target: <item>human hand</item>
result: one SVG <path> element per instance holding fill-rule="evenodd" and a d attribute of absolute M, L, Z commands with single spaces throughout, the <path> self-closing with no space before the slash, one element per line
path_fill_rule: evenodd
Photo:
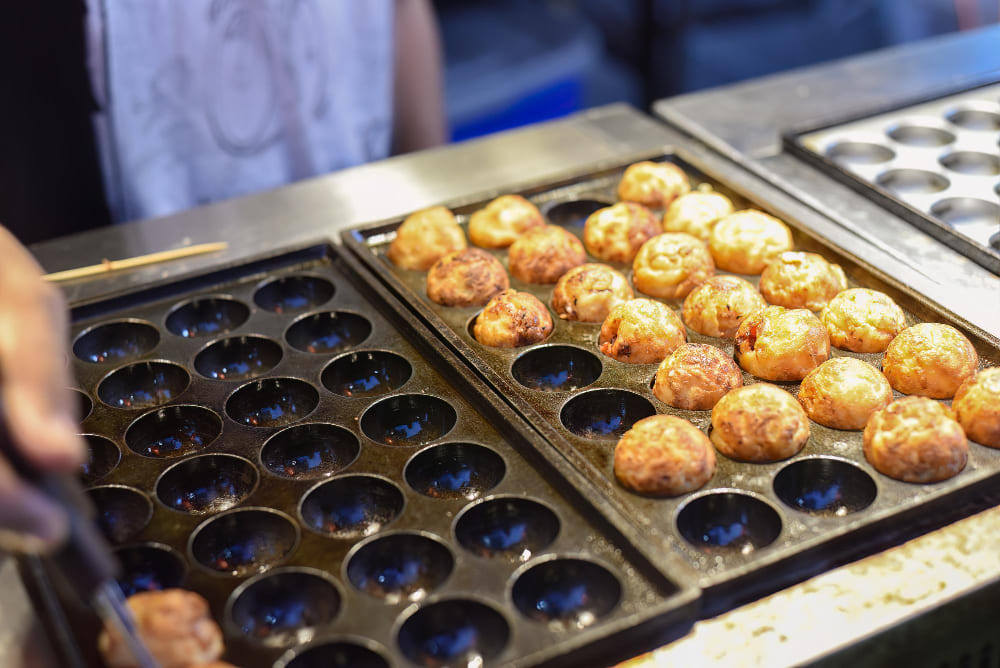
<path fill-rule="evenodd" d="M 74 397 L 69 389 L 71 381 L 67 365 L 67 309 L 61 293 L 42 279 L 42 271 L 31 255 L 8 230 L 0 226 L 0 394 L 12 447 L 41 471 L 73 473 L 83 464 L 85 450 L 82 438 L 78 434 Z M 68 529 L 67 520 L 62 510 L 39 491 L 17 476 L 8 460 L 0 455 L 0 544 L 34 551 L 54 549 L 65 537 Z"/>

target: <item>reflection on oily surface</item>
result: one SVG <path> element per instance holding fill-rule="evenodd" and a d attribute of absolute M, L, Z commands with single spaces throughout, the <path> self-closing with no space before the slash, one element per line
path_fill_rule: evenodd
<path fill-rule="evenodd" d="M 125 436 L 126 443 L 130 449 L 141 455 L 158 458 L 177 457 L 205 448 L 218 437 L 222 430 L 222 420 L 209 409 L 198 406 L 188 406 L 170 406 L 142 416 L 129 427 Z"/>
<path fill-rule="evenodd" d="M 83 361 L 99 364 L 111 362 L 121 362 L 139 357 L 155 348 L 159 341 L 159 333 L 154 326 L 139 322 L 124 321 L 109 323 L 95 327 L 78 338 L 73 345 L 73 350 L 76 356 Z"/>
<path fill-rule="evenodd" d="M 348 466 L 357 456 L 360 450 L 360 445 L 357 438 L 347 430 L 332 424 L 308 424 L 288 428 L 273 436 L 264 446 L 261 452 L 261 462 L 272 473 L 283 477 L 304 479 L 328 476 Z"/>
<path fill-rule="evenodd" d="M 269 574 L 255 581 L 240 593 L 232 608 L 233 621 L 246 636 L 271 644 L 303 643 L 312 639 L 318 627 L 331 623 L 339 612 L 341 605 L 340 596 L 335 586 L 318 574 L 302 571 L 286 570 Z"/>
<path fill-rule="evenodd" d="M 510 633 L 508 626 L 502 615 L 484 604 L 469 600 L 453 599 L 434 603 L 417 610 L 400 628 L 398 642 L 403 652 L 411 661 L 424 666 L 462 666 L 477 667 L 493 660 L 502 652 L 508 641 Z"/>
<path fill-rule="evenodd" d="M 290 378 L 270 378 L 245 385 L 234 393 L 226 403 L 226 412 L 236 421 L 251 427 L 273 427 L 287 425 L 304 417 L 315 409 L 319 401 L 318 393 L 311 385 L 301 380 Z"/>
<path fill-rule="evenodd" d="M 298 321 L 290 327 L 286 335 L 287 342 L 298 350 L 318 354 L 327 354 L 339 352 L 359 344 L 369 337 L 372 328 L 371 323 L 363 317 L 349 312 L 328 312 L 308 316 Z"/>
<path fill-rule="evenodd" d="M 151 545 L 141 545 L 121 548 L 114 552 L 122 566 L 122 574 L 119 579 L 119 583 L 126 597 L 142 591 L 157 591 L 179 586 L 184 576 L 185 568 L 182 558 L 169 549 Z"/>
<path fill-rule="evenodd" d="M 403 493 L 393 484 L 375 476 L 354 475 L 342 477 L 323 483 L 309 492 L 301 504 L 301 515 L 304 523 L 315 531 L 342 538 L 355 538 L 376 533 L 398 516 L 404 505 Z"/>
<path fill-rule="evenodd" d="M 167 317 L 166 326 L 173 334 L 187 338 L 203 337 L 228 332 L 239 327 L 249 318 L 250 310 L 245 304 L 232 299 L 210 297 L 195 300 L 184 305 L 174 311 Z"/>
<path fill-rule="evenodd" d="M 178 511 L 195 514 L 221 512 L 238 504 L 250 494 L 257 482 L 256 468 L 247 460 L 232 455 L 206 455 L 186 460 L 165 472 L 156 486 L 157 496 L 166 506 Z"/>
<path fill-rule="evenodd" d="M 402 395 L 386 399 L 375 404 L 362 416 L 361 427 L 365 434 L 374 440 L 389 445 L 405 446 L 426 444 L 444 435 L 451 430 L 457 419 L 457 414 L 450 404 L 439 398 L 427 395 Z"/>
<path fill-rule="evenodd" d="M 604 568 L 591 562 L 578 559 L 555 559 L 537 565 L 524 572 L 513 585 L 512 596 L 516 606 L 526 616 L 561 627 L 582 628 L 590 625 L 612 610 L 621 598 L 621 587 L 617 578 Z"/>
<path fill-rule="evenodd" d="M 116 371 L 102 381 L 98 389 L 98 393 L 102 401 L 114 407 L 126 409 L 149 408 L 168 403 L 187 388 L 190 378 L 188 374 L 181 366 L 165 362 L 141 362 L 123 368 Z"/>
<path fill-rule="evenodd" d="M 236 576 L 242 576 L 265 570 L 288 556 L 295 547 L 297 536 L 295 526 L 281 514 L 259 509 L 246 509 L 233 511 L 209 520 L 197 529 L 191 543 L 192 554 L 199 563 L 213 570 Z"/>
<path fill-rule="evenodd" d="M 559 531 L 559 520 L 552 511 L 540 503 L 525 498 L 504 498 L 486 500 L 468 509 L 459 519 L 455 529 L 457 538 L 464 548 L 480 556 L 505 558 L 515 560 L 526 561 L 553 542 Z"/>
<path fill-rule="evenodd" d="M 405 478 L 412 488 L 424 495 L 442 499 L 457 498 L 475 499 L 499 483 L 505 472 L 504 460 L 490 449 L 478 445 L 466 443 L 450 443 L 433 447 L 415 456 L 405 470 Z"/>
<path fill-rule="evenodd" d="M 199 353 L 195 359 L 195 368 L 201 375 L 218 380 L 245 380 L 265 374 L 277 365 L 282 357 L 282 350 L 278 343 L 262 337 L 232 337 L 215 343 Z"/>
<path fill-rule="evenodd" d="M 397 355 L 382 351 L 364 351 L 345 356 L 334 361 L 323 371 L 322 382 L 327 388 L 338 394 L 349 397 L 372 397 L 387 393 L 400 387 L 411 377 L 412 369 L 408 361 Z"/>
<path fill-rule="evenodd" d="M 260 288 L 254 296 L 254 302 L 262 308 L 280 314 L 291 313 L 305 310 L 322 304 L 331 299 L 335 291 L 333 284 L 324 279 L 311 276 L 291 276 L 277 279 L 269 282 Z"/>

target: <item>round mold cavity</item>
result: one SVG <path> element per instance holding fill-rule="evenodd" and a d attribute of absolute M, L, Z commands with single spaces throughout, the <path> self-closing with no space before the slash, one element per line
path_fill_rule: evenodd
<path fill-rule="evenodd" d="M 553 511 L 539 502 L 519 497 L 499 497 L 480 502 L 463 511 L 455 523 L 456 538 L 463 547 L 478 556 L 505 559 L 512 561 L 526 561 L 552 543 L 560 531 L 560 521 Z"/>
<path fill-rule="evenodd" d="M 196 562 L 217 573 L 241 577 L 264 571 L 286 559 L 296 548 L 298 541 L 298 532 L 292 520 L 282 512 L 266 508 L 248 508 L 228 511 L 206 521 L 196 528 L 190 539 L 190 553 Z"/>
<path fill-rule="evenodd" d="M 602 363 L 596 355 L 577 347 L 562 345 L 551 345 L 532 349 L 520 355 L 513 363 L 511 372 L 515 380 L 524 386 L 537 391 L 551 392 L 574 391 L 585 387 L 596 381 L 602 372 Z"/>
<path fill-rule="evenodd" d="M 310 490 L 303 499 L 300 508 L 300 515 L 305 526 L 317 532 L 331 537 L 354 539 L 376 533 L 399 516 L 404 506 L 404 495 L 395 484 L 382 478 L 370 475 L 347 475 L 321 483 Z"/>
<path fill-rule="evenodd" d="M 73 389 L 69 390 L 75 395 L 76 408 L 77 412 L 76 415 L 78 422 L 82 422 L 89 416 L 93 409 L 93 402 L 89 395 L 77 389 Z"/>
<path fill-rule="evenodd" d="M 699 497 L 686 504 L 677 515 L 677 527 L 682 536 L 691 544 L 707 552 L 722 551 L 749 554 L 774 542 L 781 532 L 782 524 L 778 512 L 765 502 L 752 496 L 736 492 L 714 492 Z"/>
<path fill-rule="evenodd" d="M 278 343 L 267 338 L 255 336 L 238 336 L 215 342 L 200 352 L 194 360 L 195 369 L 203 376 L 217 380 L 245 380 L 259 377 L 274 368 L 282 359 L 282 348 Z"/>
<path fill-rule="evenodd" d="M 619 603 L 622 593 L 622 587 L 617 577 L 604 567 L 591 561 L 575 558 L 554 558 L 529 567 L 518 576 L 511 590 L 512 600 L 521 614 L 559 629 L 580 629 L 591 625 L 612 611 Z"/>
<path fill-rule="evenodd" d="M 341 352 L 360 344 L 367 339 L 372 330 L 372 325 L 367 319 L 359 315 L 344 311 L 333 311 L 306 316 L 296 321 L 286 332 L 286 339 L 291 346 L 304 352 L 319 354 L 329 354 Z"/>
<path fill-rule="evenodd" d="M 655 414 L 655 408 L 646 398 L 632 392 L 616 389 L 597 389 L 578 394 L 565 403 L 559 416 L 565 428 L 578 436 L 589 439 L 618 439 L 638 421 Z"/>
<path fill-rule="evenodd" d="M 931 214 L 953 227 L 959 227 L 969 225 L 996 227 L 1000 218 L 1000 205 L 981 199 L 962 197 L 944 199 L 935 203 L 931 208 Z"/>
<path fill-rule="evenodd" d="M 304 418 L 316 408 L 319 402 L 318 392 L 310 383 L 294 378 L 269 378 L 251 382 L 237 389 L 226 402 L 226 412 L 232 419 L 241 424 L 253 427 L 268 428 L 288 425 Z"/>
<path fill-rule="evenodd" d="M 76 357 L 86 362 L 101 364 L 112 362 L 118 363 L 136 359 L 153 350 L 159 342 L 159 332 L 155 327 L 145 322 L 130 320 L 124 320 L 96 326 L 82 333 L 73 344 L 73 350 Z"/>
<path fill-rule="evenodd" d="M 250 313 L 249 307 L 243 303 L 233 299 L 222 297 L 204 297 L 186 303 L 174 309 L 168 316 L 165 323 L 168 330 L 179 337 L 192 338 L 212 336 L 231 331 L 239 327 L 249 319 Z"/>
<path fill-rule="evenodd" d="M 148 525 L 153 513 L 153 506 L 145 494 L 138 490 L 130 487 L 117 485 L 107 485 L 91 488 L 86 492 L 96 508 L 96 522 L 103 534 L 113 543 L 123 543 L 139 533 Z"/>
<path fill-rule="evenodd" d="M 180 586 L 186 573 L 186 566 L 183 558 L 173 550 L 165 546 L 156 544 L 143 544 L 119 548 L 114 553 L 122 567 L 122 574 L 118 581 L 124 594 L 128 596 L 145 591 L 158 591 Z"/>
<path fill-rule="evenodd" d="M 103 478 L 116 468 L 121 458 L 121 453 L 116 444 L 111 440 L 99 435 L 88 434 L 83 436 L 86 442 L 87 450 L 87 457 L 80 471 L 80 477 L 85 484 L 89 485 Z"/>
<path fill-rule="evenodd" d="M 334 285 L 325 279 L 313 276 L 290 276 L 280 278 L 270 281 L 258 288 L 254 296 L 254 301 L 259 307 L 279 314 L 299 312 L 316 307 L 328 301 L 333 297 L 335 290 Z"/>
<path fill-rule="evenodd" d="M 313 644 L 307 647 L 291 650 L 275 664 L 275 668 L 390 668 L 390 663 L 385 657 L 384 649 L 369 639 L 332 639 Z"/>
<path fill-rule="evenodd" d="M 374 404 L 361 416 L 360 425 L 363 433 L 374 441 L 393 446 L 415 446 L 427 444 L 447 434 L 454 426 L 457 420 L 456 410 L 443 399 L 429 395 L 409 394 L 389 397 Z"/>
<path fill-rule="evenodd" d="M 939 158 L 940 164 L 949 170 L 968 175 L 989 176 L 1000 174 L 1000 157 L 986 153 L 973 151 L 955 151 L 944 155 Z"/>
<path fill-rule="evenodd" d="M 359 441 L 352 433 L 343 428 L 330 424 L 316 423 L 295 426 L 282 430 L 270 438 L 262 447 L 260 456 L 263 466 L 274 475 L 297 479 L 311 479 L 329 476 L 345 468 L 355 460 L 361 451 Z"/>
<path fill-rule="evenodd" d="M 188 387 L 190 380 L 188 372 L 178 365 L 162 361 L 149 361 L 136 363 L 119 369 L 108 375 L 98 386 L 98 396 L 105 403 L 115 408 L 130 409 L 142 409 L 156 407 L 172 401 Z"/>
<path fill-rule="evenodd" d="M 474 500 L 497 485 L 505 475 L 506 465 L 501 456 L 487 447 L 469 443 L 449 443 L 430 447 L 415 455 L 405 467 L 404 476 L 407 482 L 415 491 L 426 496 L 442 499 L 455 499 L 460 498 Z"/>
<path fill-rule="evenodd" d="M 895 152 L 883 145 L 869 142 L 844 140 L 836 142 L 826 149 L 827 156 L 838 162 L 863 165 L 885 163 L 895 158 Z"/>
<path fill-rule="evenodd" d="M 449 549 L 436 539 L 424 534 L 407 532 L 373 538 L 359 546 L 349 558 L 346 568 L 347 579 L 360 591 L 394 605 L 404 599 L 419 601 L 443 584 L 453 570 L 454 559 Z"/>
<path fill-rule="evenodd" d="M 156 484 L 156 495 L 165 506 L 179 512 L 197 515 L 219 512 L 230 509 L 245 500 L 255 490 L 258 480 L 258 474 L 255 466 L 244 458 L 227 454 L 209 454 L 188 459 L 173 466 L 165 471 Z"/>
<path fill-rule="evenodd" d="M 967 107 L 955 109 L 946 114 L 947 120 L 953 124 L 968 130 L 981 131 L 995 131 L 1000 130 L 1000 110 L 984 109 Z"/>
<path fill-rule="evenodd" d="M 876 183 L 887 190 L 900 195 L 932 193 L 943 191 L 951 185 L 948 179 L 939 174 L 925 170 L 905 168 L 907 169 L 893 169 L 882 173 L 876 179 Z"/>
<path fill-rule="evenodd" d="M 600 209 L 611 206 L 610 202 L 588 199 L 582 199 L 553 204 L 544 214 L 552 224 L 570 228 L 576 227 L 583 228 L 588 217 Z"/>
<path fill-rule="evenodd" d="M 811 458 L 796 461 L 783 468 L 774 478 L 773 485 L 776 495 L 787 505 L 797 510 L 816 515 L 844 516 L 867 508 L 875 499 L 877 494 L 876 484 L 870 476 L 858 466 L 839 459 L 823 458 Z"/>
<path fill-rule="evenodd" d="M 462 667 L 475 668 L 490 663 L 504 651 L 510 636 L 510 628 L 503 615 L 489 605 L 470 599 L 447 599 L 432 603 L 417 610 L 400 627 L 397 638 L 400 649 L 409 660 L 419 665 L 435 668 L 440 667 Z"/>
<path fill-rule="evenodd" d="M 204 407 L 192 405 L 179 405 L 163 408 L 143 415 L 130 425 L 125 434 L 125 444 L 133 451 L 142 456 L 156 458 L 171 458 L 186 455 L 206 447 L 222 433 L 222 419 L 212 411 Z"/>
<path fill-rule="evenodd" d="M 889 129 L 888 135 L 894 140 L 902 144 L 917 147 L 937 147 L 946 145 L 954 142 L 956 138 L 954 134 L 942 128 L 916 123 L 901 123 Z"/>
<path fill-rule="evenodd" d="M 409 362 L 399 355 L 384 351 L 361 351 L 345 355 L 333 361 L 324 369 L 321 379 L 324 386 L 331 391 L 342 396 L 366 398 L 386 394 L 399 388 L 408 381 L 412 373 L 412 367 Z"/>
<path fill-rule="evenodd" d="M 256 577 L 242 585 L 234 592 L 228 615 L 237 629 L 246 637 L 269 646 L 300 644 L 311 641 L 318 630 L 332 623 L 339 613 L 342 605 L 340 592 L 334 583 L 323 573 L 313 569 L 296 568 L 276 570 Z"/>

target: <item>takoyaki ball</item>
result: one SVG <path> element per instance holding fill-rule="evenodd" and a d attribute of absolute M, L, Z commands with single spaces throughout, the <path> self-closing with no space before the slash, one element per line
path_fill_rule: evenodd
<path fill-rule="evenodd" d="M 764 309 L 767 305 L 762 296 L 751 283 L 742 278 L 728 275 L 710 277 L 689 294 L 683 303 L 683 317 L 686 324 L 698 333 L 709 336 L 733 339 L 740 324 L 751 313 Z"/>
<path fill-rule="evenodd" d="M 789 251 L 780 254 L 777 259 L 767 265 L 761 274 L 760 291 L 769 303 L 790 308 L 804 308 L 814 311 L 820 311 L 838 294 L 847 288 L 846 276 L 839 265 L 829 263 L 826 259 L 815 253 Z"/>
<path fill-rule="evenodd" d="M 640 203 L 650 208 L 665 208 L 676 198 L 690 190 L 690 184 L 686 174 L 677 166 L 669 162 L 656 163 L 648 161 L 643 161 L 629 166 L 625 171 L 618 187 L 618 196 L 620 200 Z"/>
<path fill-rule="evenodd" d="M 650 296 L 667 299 L 685 297 L 695 288 L 714 274 L 715 268 L 712 258 L 704 242 L 690 235 L 682 233 L 663 233 L 649 240 L 641 247 L 633 263 L 633 281 L 637 290 Z"/>
<path fill-rule="evenodd" d="M 820 317 L 827 329 L 833 346 L 843 349 L 861 353 L 873 353 L 884 352 L 890 343 L 906 326 L 905 316 L 901 308 L 885 293 L 865 288 L 846 289 L 834 297 L 822 311 Z"/>
<path fill-rule="evenodd" d="M 861 430 L 874 412 L 887 406 L 892 400 L 892 390 L 888 382 L 880 371 L 871 365 L 855 358 L 842 357 L 828 360 L 806 375 L 801 383 L 798 399 L 808 416 L 817 423 L 837 429 L 850 430 Z"/>
<path fill-rule="evenodd" d="M 474 248 L 468 248 L 445 255 L 433 265 L 427 275 L 427 295 L 433 301 L 441 305 L 459 307 L 485 304 L 495 295 L 509 288 L 509 279 L 501 262 L 493 256 L 482 250 Z"/>
<path fill-rule="evenodd" d="M 924 396 L 937 399 L 952 398 L 961 384 L 976 373 L 978 356 L 970 341 L 954 327 L 938 323 L 922 323 L 904 329 L 888 346 L 883 362 L 883 371 L 893 388 L 904 394 Z"/>
<path fill-rule="evenodd" d="M 655 415 L 638 421 L 619 439 L 614 452 L 614 470 L 616 477 L 622 486 L 637 493 L 658 496 L 676 496 L 695 491 L 707 483 L 715 471 L 716 457 L 710 441 L 706 435 L 690 423 L 680 418 L 664 415 Z"/>
<path fill-rule="evenodd" d="M 733 459 L 750 462 L 770 462 L 782 460 L 797 454 L 808 440 L 810 431 L 808 418 L 800 405 L 792 395 L 776 386 L 765 383 L 758 383 L 733 390 L 721 398 L 712 410 L 712 422 L 711 441 L 720 452 Z"/>
<path fill-rule="evenodd" d="M 713 227 L 717 221 L 733 212 L 734 208 L 730 199 L 724 195 L 713 191 L 710 186 L 702 185 L 695 191 L 682 195 L 673 201 L 665 212 L 662 223 L 664 231 L 687 233 L 708 243 Z"/>
<path fill-rule="evenodd" d="M 789 310 L 779 306 L 770 306 L 748 316 L 738 328 L 735 339 L 734 357 L 742 368 L 758 378 L 775 381 L 794 381 L 803 379 L 807 374 L 829 358 L 830 350 L 829 338 L 826 329 L 811 311 L 804 309 Z"/>
<path fill-rule="evenodd" d="M 468 228 L 469 239 L 473 244 L 485 248 L 505 248 L 509 246 L 527 230 L 544 225 L 545 221 L 537 207 L 526 199 L 518 195 L 503 195 L 493 200 L 482 209 L 475 212 L 470 216 Z"/>
<path fill-rule="evenodd" d="M 129 597 L 127 603 L 134 617 L 138 633 L 160 668 L 187 668 L 193 665 L 216 661 L 224 652 L 222 631 L 212 617 L 208 603 L 202 596 L 180 588 L 137 593 Z M 138 665 L 117 629 L 108 627 L 100 635 L 97 644 L 107 668 L 132 668 Z"/>
<path fill-rule="evenodd" d="M 776 259 L 781 253 L 791 250 L 793 246 L 791 231 L 782 221 L 765 213 L 755 210 L 743 210 L 725 216 L 714 225 L 710 236 L 709 245 L 712 256 L 719 269 L 742 274 L 760 274 L 768 264 Z"/>
<path fill-rule="evenodd" d="M 634 294 L 625 276 L 608 265 L 589 263 L 571 269 L 559 279 L 554 290 L 552 305 L 558 316 L 566 320 L 589 322 L 602 322 L 614 307 L 633 298 Z"/>
<path fill-rule="evenodd" d="M 505 290 L 491 299 L 477 317 L 473 327 L 473 336 L 480 343 L 487 346 L 509 348 L 529 345 L 542 341 L 552 332 L 553 324 L 551 316 L 545 305 L 530 293 L 513 290 Z"/>
<path fill-rule="evenodd" d="M 395 237 L 388 250 L 388 259 L 401 268 L 424 271 L 428 269 L 439 259 L 446 254 L 466 248 L 467 244 L 464 233 L 450 210 L 442 206 L 436 206 L 410 214 L 398 228 Z"/>
<path fill-rule="evenodd" d="M 599 338 L 599 349 L 604 354 L 624 363 L 643 364 L 659 363 L 686 340 L 686 332 L 680 319 L 667 305 L 648 299 L 634 299 L 613 308 L 603 323 Z"/>
<path fill-rule="evenodd" d="M 632 202 L 622 202 L 601 209 L 588 216 L 584 230 L 584 243 L 588 252 L 596 258 L 609 262 L 631 262 L 642 245 L 662 231 L 654 215 L 643 205 Z"/>
<path fill-rule="evenodd" d="M 530 230 L 517 239 L 510 247 L 508 253 L 508 262 L 511 275 L 525 282 L 540 284 L 554 283 L 570 269 L 586 262 L 586 255 L 583 245 L 578 238 L 561 227 L 550 225 L 544 225 Z"/>
<path fill-rule="evenodd" d="M 992 367 L 981 371 L 973 377 L 965 380 L 956 393 L 952 405 L 958 420 L 969 439 L 986 446 L 1000 449 L 1000 367 Z"/>
<path fill-rule="evenodd" d="M 912 396 L 899 399 L 873 414 L 865 427 L 863 437 L 863 450 L 866 458 L 877 471 L 904 482 L 929 483 L 945 480 L 959 473 L 967 464 L 968 448 L 966 436 L 951 409 L 940 403 L 924 397 Z"/>
<path fill-rule="evenodd" d="M 684 343 L 660 364 L 654 380 L 653 393 L 659 399 L 672 407 L 689 410 L 710 410 L 728 391 L 742 386 L 742 373 L 731 357 L 718 348 L 710 345 L 694 343 Z"/>

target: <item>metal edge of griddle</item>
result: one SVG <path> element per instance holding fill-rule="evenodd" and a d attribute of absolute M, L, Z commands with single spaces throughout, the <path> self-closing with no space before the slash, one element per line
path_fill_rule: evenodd
<path fill-rule="evenodd" d="M 597 513 L 586 513 L 599 530 L 616 538 L 629 562 L 642 569 L 643 575 L 653 581 L 676 589 L 661 605 L 657 613 L 597 642 L 603 644 L 612 638 L 634 638 L 646 646 L 661 645 L 688 633 L 698 613 L 701 592 L 694 584 L 698 575 L 676 555 L 653 557 L 636 527 L 603 496 L 588 495 L 590 484 L 584 475 L 544 442 L 539 442 L 539 435 L 515 408 L 503 400 L 497 401 L 492 387 L 436 335 L 430 325 L 410 310 L 360 262 L 358 257 L 343 249 L 336 261 L 346 266 L 345 274 L 355 278 L 355 287 L 369 300 L 384 307 L 383 314 L 395 326 L 415 336 L 409 341 L 423 354 L 438 361 L 437 369 L 447 381 L 463 391 L 471 402 L 531 464 L 549 470 L 548 474 L 538 471 L 579 509 L 593 508 Z M 592 666 L 601 659 L 620 660 L 631 657 L 623 655 L 622 648 L 601 647 L 593 641 L 588 644 L 564 643 L 528 665 L 571 666 L 585 658 Z M 624 653 L 634 655 L 631 647 Z"/>
<path fill-rule="evenodd" d="M 833 160 L 806 146 L 802 140 L 803 136 L 927 103 L 1000 83 L 1000 78 L 995 71 L 975 78 L 889 104 L 880 104 L 846 114 L 831 115 L 799 123 L 780 132 L 781 146 L 792 155 L 818 169 L 825 175 L 850 188 L 855 192 L 884 208 L 891 213 L 930 235 L 938 241 L 994 273 L 1000 276 L 1000 251 L 994 251 L 957 233 L 948 225 L 906 203 L 879 186 L 840 166 Z"/>
<path fill-rule="evenodd" d="M 754 566 L 731 569 L 728 579 L 702 578 L 699 583 L 705 592 L 702 607 L 703 615 L 715 614 L 801 581 L 822 571 L 889 547 L 973 512 L 965 504 L 977 507 L 976 499 L 981 499 L 995 476 L 955 491 L 948 498 L 962 504 L 962 510 L 948 512 L 943 508 L 930 518 L 921 506 L 903 510 L 858 529 L 836 535 L 804 549 L 800 554 L 766 560 Z M 437 323 L 437 316 L 419 300 L 410 300 L 408 288 L 389 272 L 379 267 L 377 259 L 365 243 L 366 233 L 397 227 L 400 219 L 395 217 L 342 231 L 342 244 L 351 251 L 430 327 L 510 404 L 564 457 L 581 471 L 589 471 L 591 467 L 584 457 L 526 402 L 518 399 L 510 380 L 483 364 L 478 364 L 475 355 L 453 331 Z M 742 197 L 789 220 L 804 221 L 821 215 L 794 198 L 728 160 L 713 153 L 696 155 L 682 146 L 672 144 L 664 147 L 608 162 L 604 167 L 580 170 L 522 191 L 525 195 L 557 189 L 614 166 L 623 167 L 632 161 L 674 155 L 731 189 Z M 872 277 L 905 296 L 919 311 L 921 319 L 951 322 L 979 340 L 979 347 L 1000 348 L 1000 340 L 890 276 L 844 247 L 824 239 L 825 243 Z M 642 524 L 622 506 L 609 499 L 647 538 L 655 536 L 655 546 L 664 553 L 675 549 L 669 538 Z M 605 477 L 585 474 L 588 481 L 607 494 L 613 484 Z M 442 204 L 456 208 L 488 199 L 467 197 Z M 836 558 L 820 560 L 816 550 L 824 546 L 836 547 Z M 909 524 L 903 532 L 887 531 L 893 521 L 903 516 Z M 807 223 L 798 223 L 798 227 L 808 236 L 820 238 Z M 858 535 L 871 536 L 879 545 L 859 544 Z"/>
<path fill-rule="evenodd" d="M 137 305 L 184 295 L 226 282 L 245 279 L 305 262 L 327 259 L 429 362 L 445 381 L 457 387 L 470 402 L 550 484 L 574 506 L 582 510 L 597 531 L 609 537 L 631 565 L 658 588 L 663 601 L 607 627 L 607 633 L 598 638 L 570 640 L 512 663 L 518 666 L 571 666 L 583 659 L 618 661 L 686 635 L 697 617 L 701 598 L 695 571 L 677 558 L 665 569 L 663 559 L 649 555 L 631 523 L 617 513 L 597 495 L 589 494 L 586 479 L 548 447 L 540 446 L 537 433 L 505 402 L 489 401 L 493 391 L 479 377 L 385 289 L 345 249 L 337 248 L 329 239 L 322 239 L 218 265 L 209 269 L 80 302 L 70 308 L 74 320 L 90 319 Z M 20 576 L 36 609 L 43 612 L 43 628 L 56 646 L 64 666 L 86 666 L 86 654 L 72 633 L 67 633 L 68 623 L 57 592 L 58 583 L 46 573 L 43 559 L 32 567 L 25 558 L 19 565 Z"/>

